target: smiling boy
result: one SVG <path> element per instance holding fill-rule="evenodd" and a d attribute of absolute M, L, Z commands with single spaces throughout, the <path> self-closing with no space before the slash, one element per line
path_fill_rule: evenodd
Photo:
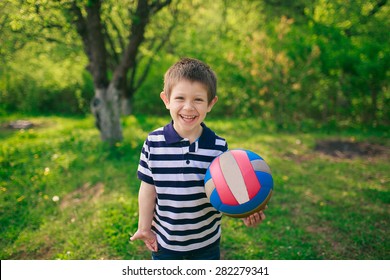
<path fill-rule="evenodd" d="M 212 160 L 228 149 L 227 141 L 216 134 L 204 124 L 204 120 L 218 100 L 216 93 L 217 80 L 215 75 L 208 65 L 196 59 L 184 58 L 172 66 L 164 76 L 164 91 L 159 95 L 170 113 L 172 121 L 165 126 L 157 129 L 149 134 L 142 148 L 138 172 L 138 177 L 141 181 L 139 193 L 139 220 L 137 232 L 132 236 L 131 240 L 141 239 L 152 252 L 153 259 L 169 260 L 186 259 L 220 259 L 220 251 L 219 246 L 221 231 L 221 220 L 222 214 L 212 207 L 207 198 L 204 187 L 204 176 Z M 265 219 L 264 212 L 258 212 L 243 220 L 246 226 L 255 226 Z"/>

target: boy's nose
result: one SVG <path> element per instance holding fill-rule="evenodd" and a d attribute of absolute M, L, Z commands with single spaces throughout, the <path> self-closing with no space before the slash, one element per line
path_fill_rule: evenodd
<path fill-rule="evenodd" d="M 187 101 L 188 102 L 185 102 L 183 107 L 185 108 L 183 109 L 192 110 L 194 108 L 193 103 L 191 101 Z"/>

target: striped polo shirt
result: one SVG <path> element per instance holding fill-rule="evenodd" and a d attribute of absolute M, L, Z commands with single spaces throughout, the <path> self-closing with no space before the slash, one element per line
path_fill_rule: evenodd
<path fill-rule="evenodd" d="M 202 123 L 203 130 L 199 139 L 191 144 L 188 139 L 182 138 L 175 130 L 172 122 L 151 132 L 144 143 L 141 154 L 138 170 L 138 179 L 155 186 L 157 197 L 152 229 L 156 234 L 159 247 L 166 250 L 178 252 L 187 252 L 218 244 L 221 232 L 220 225 L 222 214 L 213 208 L 206 197 L 204 186 L 204 176 L 212 160 L 223 152 L 227 150 L 227 142 Z"/>

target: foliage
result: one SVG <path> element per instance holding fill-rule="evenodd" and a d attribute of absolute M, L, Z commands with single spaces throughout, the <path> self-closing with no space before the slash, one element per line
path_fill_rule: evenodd
<path fill-rule="evenodd" d="M 136 174 L 140 150 L 147 133 L 169 121 L 169 117 L 154 117 L 139 115 L 122 118 L 126 141 L 111 148 L 96 140 L 98 133 L 94 128 L 92 118 L 38 117 L 27 118 L 35 124 L 33 128 L 22 130 L 12 130 L 6 127 L 10 121 L 24 117 L 19 115 L 11 115 L 0 119 L 0 226 L 0 259 L 149 259 L 150 255 L 141 242 L 128 243 L 129 235 L 135 232 L 137 225 L 137 195 L 139 184 Z M 388 221 L 389 209 L 389 131 L 369 130 L 365 132 L 360 130 L 309 129 L 305 132 L 276 133 L 277 126 L 270 122 L 260 122 L 255 119 L 210 119 L 206 124 L 228 140 L 230 148 L 244 148 L 252 150 L 263 156 L 271 167 L 275 183 L 275 192 L 266 211 L 267 219 L 259 228 L 246 228 L 239 219 L 223 217 L 222 254 L 224 259 L 389 259 Z M 381 146 L 383 153 L 375 156 L 333 157 L 315 150 L 316 141 L 336 139 L 357 143 L 362 142 Z"/>
<path fill-rule="evenodd" d="M 219 116 L 252 117 L 276 122 L 280 128 L 305 122 L 324 123 L 332 125 L 388 126 L 390 113 L 389 68 L 390 61 L 389 36 L 383 35 L 390 28 L 389 5 L 386 0 L 354 1 L 331 0 L 301 1 L 211 1 L 198 0 L 194 1 L 173 1 L 171 7 L 153 16 L 145 34 L 145 41 L 140 47 L 138 69 L 134 85 L 133 113 L 151 112 L 161 114 L 165 111 L 158 96 L 162 88 L 162 77 L 167 68 L 180 57 L 189 56 L 204 60 L 215 70 L 219 78 L 219 107 L 212 113 Z M 0 112 L 18 111 L 23 112 L 56 112 L 78 113 L 88 111 L 93 89 L 92 80 L 85 71 L 87 61 L 83 53 L 82 45 L 59 3 L 73 1 L 25 1 L 5 0 L 0 5 L 4 12 L 0 17 L 0 48 L 2 60 L 0 67 Z M 135 5 L 132 1 L 121 1 L 113 3 L 104 1 L 102 8 L 106 31 L 111 36 L 107 47 L 110 57 L 109 66 L 115 65 L 123 51 L 123 42 L 129 35 L 128 23 L 133 19 L 127 17 L 126 4 L 131 8 Z M 165 38 L 170 31 L 169 40 L 160 45 L 153 38 Z"/>
<path fill-rule="evenodd" d="M 55 1 L 29 1 L 25 2 L 7 0 L 1 2 L 0 7 L 3 12 L 0 18 L 0 24 L 2 28 L 0 39 L 0 56 L 2 60 L 0 67 L 0 111 L 15 111 L 41 113 L 84 113 L 90 109 L 88 104 L 92 94 L 90 78 L 85 73 L 86 58 L 81 53 L 82 48 L 77 37 L 58 8 L 59 4 Z"/>

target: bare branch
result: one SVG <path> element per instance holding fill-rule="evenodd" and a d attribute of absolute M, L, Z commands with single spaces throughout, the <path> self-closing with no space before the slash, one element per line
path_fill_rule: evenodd
<path fill-rule="evenodd" d="M 110 69 L 114 70 L 115 66 L 119 63 L 120 58 L 116 50 L 115 44 L 110 35 L 105 25 L 103 25 L 103 32 L 104 36 L 106 39 L 110 48 L 108 52 L 111 59 L 109 59 L 110 68 Z M 110 62 L 112 62 L 114 63 L 110 63 Z"/>
<path fill-rule="evenodd" d="M 121 49 L 122 53 L 125 48 L 125 43 L 123 39 L 122 34 L 119 29 L 117 25 L 112 19 L 113 18 L 109 17 L 108 18 L 109 23 L 115 32 L 118 38 L 119 45 Z"/>
<path fill-rule="evenodd" d="M 83 16 L 81 10 L 77 5 L 75 1 L 71 3 L 71 8 L 70 6 L 69 11 L 74 17 L 73 24 L 75 25 L 77 33 L 78 33 L 81 38 L 82 39 L 85 52 L 90 62 L 92 58 L 92 57 L 89 39 L 88 32 L 87 24 L 86 21 Z"/>
<path fill-rule="evenodd" d="M 124 51 L 124 53 L 122 61 L 115 71 L 113 79 L 115 84 L 118 88 L 125 83 L 126 75 L 127 71 L 133 67 L 134 67 L 135 61 L 138 51 L 140 44 L 143 42 L 146 25 L 148 24 L 150 15 L 150 6 L 148 6 L 147 0 L 139 0 L 136 9 L 135 13 L 133 17 L 133 23 L 131 27 L 131 31 L 130 35 L 128 39 L 128 43 L 127 47 Z"/>
<path fill-rule="evenodd" d="M 153 14 L 157 12 L 163 8 L 164 7 L 169 5 L 172 1 L 173 0 L 166 0 L 164 1 L 157 1 L 153 2 L 150 6 L 151 12 L 151 14 Z"/>
<path fill-rule="evenodd" d="M 377 2 L 373 8 L 367 16 L 367 18 L 372 16 L 376 14 L 385 4 L 386 6 L 387 0 L 379 0 L 381 1 Z"/>
<path fill-rule="evenodd" d="M 92 73 L 94 80 L 95 87 L 100 88 L 104 88 L 108 85 L 107 68 L 107 52 L 106 50 L 103 32 L 103 28 L 100 16 L 101 8 L 101 1 L 96 0 L 94 1 L 89 1 L 89 2 L 86 8 L 87 12 L 86 22 L 89 47 L 91 54 L 90 60 Z"/>
<path fill-rule="evenodd" d="M 178 17 L 177 18 L 178 11 L 174 9 L 173 14 L 173 21 L 168 30 L 166 34 L 161 40 L 159 44 L 155 49 L 152 45 L 152 49 L 154 49 L 154 54 L 158 53 L 169 40 L 172 33 L 176 26 Z M 133 92 L 137 91 L 142 84 L 146 78 L 149 72 L 153 62 L 153 56 L 151 56 L 148 61 L 146 66 L 136 84 L 132 90 Z M 157 40 L 153 40 L 153 44 L 154 46 L 154 42 Z"/>

